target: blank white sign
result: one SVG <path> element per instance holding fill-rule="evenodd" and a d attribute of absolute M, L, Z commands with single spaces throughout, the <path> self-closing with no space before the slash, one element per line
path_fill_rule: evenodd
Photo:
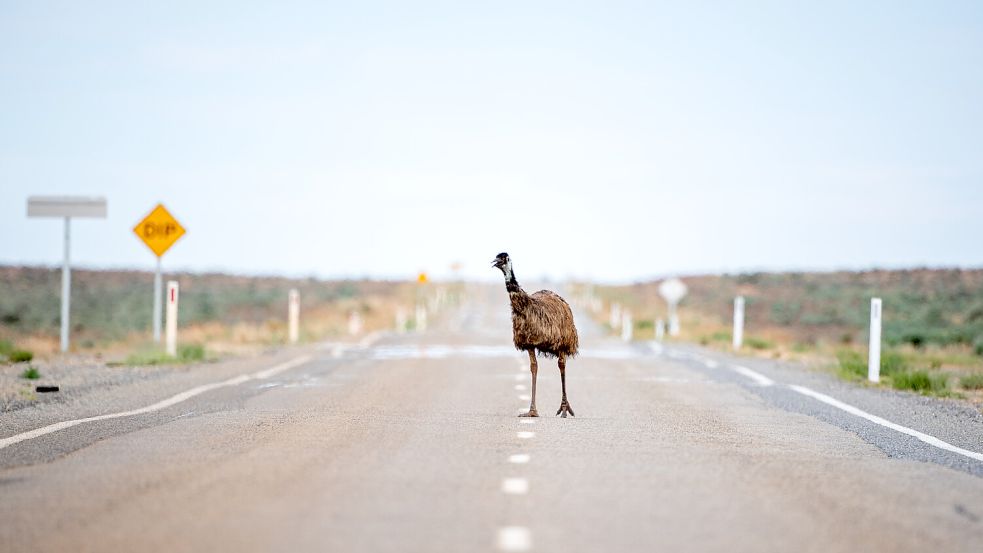
<path fill-rule="evenodd" d="M 105 198 L 99 197 L 46 196 L 33 196 L 28 198 L 28 217 L 76 217 L 105 218 L 107 214 L 107 203 Z"/>

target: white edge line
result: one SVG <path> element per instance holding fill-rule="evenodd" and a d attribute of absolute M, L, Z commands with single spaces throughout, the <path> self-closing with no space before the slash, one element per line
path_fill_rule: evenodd
<path fill-rule="evenodd" d="M 235 386 L 254 379 L 265 379 L 305 363 L 311 360 L 311 356 L 305 355 L 264 370 L 248 375 L 242 375 L 218 382 L 197 386 L 148 406 L 131 410 L 59 422 L 36 429 L 0 439 L 0 450 L 7 447 L 26 440 L 32 439 L 85 423 L 145 414 L 163 409 L 182 402 L 201 394 L 219 388 Z"/>
<path fill-rule="evenodd" d="M 737 372 L 753 380 L 760 386 L 771 386 L 775 384 L 775 382 L 769 378 L 761 374 L 746 367 L 738 365 L 734 365 L 732 368 Z"/>
<path fill-rule="evenodd" d="M 871 422 L 916 438 L 923 442 L 938 448 L 962 455 L 983 462 L 983 454 L 964 449 L 953 445 L 932 436 L 897 424 L 840 401 L 832 397 L 799 385 L 788 385 L 791 389 L 799 393 L 813 398 Z"/>

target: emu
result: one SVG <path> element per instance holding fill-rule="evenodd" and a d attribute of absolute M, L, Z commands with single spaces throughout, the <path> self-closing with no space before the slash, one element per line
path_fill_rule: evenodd
<path fill-rule="evenodd" d="M 538 368 L 536 355 L 537 351 L 544 356 L 557 358 L 561 378 L 562 396 L 561 404 L 556 414 L 566 418 L 567 414 L 576 416 L 567 399 L 565 384 L 565 366 L 567 358 L 576 355 L 579 345 L 578 336 L 571 309 L 565 300 L 558 295 L 548 290 L 542 290 L 529 295 L 521 287 L 516 280 L 508 254 L 503 252 L 497 255 L 492 265 L 503 272 L 511 305 L 513 329 L 513 341 L 516 348 L 529 354 L 532 386 L 530 409 L 519 417 L 538 417 L 536 406 L 536 385 Z"/>

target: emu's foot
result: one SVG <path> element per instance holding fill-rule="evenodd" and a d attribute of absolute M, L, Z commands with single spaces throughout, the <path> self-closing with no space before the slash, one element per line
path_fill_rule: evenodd
<path fill-rule="evenodd" d="M 566 418 L 568 413 L 572 416 L 575 416 L 575 414 L 568 402 L 564 400 L 555 415 L 559 415 L 563 418 Z"/>
<path fill-rule="evenodd" d="M 537 413 L 536 409 L 530 409 L 528 412 L 517 415 L 520 417 L 538 417 L 538 413 Z"/>

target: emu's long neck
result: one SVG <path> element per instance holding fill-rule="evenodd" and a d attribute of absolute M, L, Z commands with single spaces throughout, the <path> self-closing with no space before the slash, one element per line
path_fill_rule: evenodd
<path fill-rule="evenodd" d="M 530 299 L 527 293 L 521 287 L 517 281 L 512 268 L 510 260 L 503 268 L 503 272 L 505 277 L 506 289 L 509 294 L 511 304 L 513 311 L 517 311 L 523 309 Z"/>

